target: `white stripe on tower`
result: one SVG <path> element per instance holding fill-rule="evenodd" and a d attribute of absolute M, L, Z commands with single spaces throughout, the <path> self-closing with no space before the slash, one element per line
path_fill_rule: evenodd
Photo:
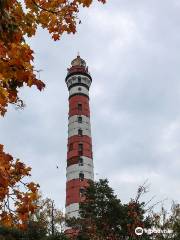
<path fill-rule="evenodd" d="M 67 160 L 66 179 L 67 177 L 66 186 L 66 211 L 67 217 L 78 217 L 79 207 L 79 203 L 84 200 L 83 191 L 84 193 L 84 188 L 88 186 L 88 181 L 94 179 L 92 152 L 91 128 L 90 121 L 89 98 L 89 90 L 92 80 L 87 68 L 84 60 L 78 56 L 71 62 L 71 66 L 68 70 L 68 73 L 66 78 L 66 82 L 69 92 L 69 112 L 68 135 L 68 143 Z"/>
<path fill-rule="evenodd" d="M 89 164 L 83 164 L 82 166 L 79 164 L 74 164 L 67 167 L 67 172 L 66 177 L 67 175 L 67 181 L 73 180 L 74 179 L 78 179 L 79 177 L 79 173 L 84 173 L 84 177 L 85 179 L 89 179 L 93 180 L 94 179 L 93 170 L 93 166 Z M 91 161 L 92 163 L 92 160 Z"/>
<path fill-rule="evenodd" d="M 69 137 L 82 134 L 83 135 L 85 135 L 91 137 L 91 136 L 90 119 L 88 117 L 81 115 L 74 115 L 69 118 L 68 131 L 68 137 Z M 79 119 L 81 119 L 80 123 L 79 120 Z M 80 129 L 80 133 L 79 131 Z"/>
<path fill-rule="evenodd" d="M 87 88 L 83 86 L 76 86 L 72 87 L 69 91 L 69 96 L 71 96 L 75 94 L 83 94 L 89 96 L 89 92 Z"/>

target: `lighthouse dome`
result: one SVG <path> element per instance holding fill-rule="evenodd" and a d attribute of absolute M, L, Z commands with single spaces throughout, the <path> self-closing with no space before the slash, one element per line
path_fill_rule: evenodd
<path fill-rule="evenodd" d="M 86 67 L 86 63 L 85 60 L 84 60 L 78 55 L 71 63 L 71 65 L 75 67 L 75 66 L 80 67 Z"/>
<path fill-rule="evenodd" d="M 70 76 L 80 74 L 86 76 L 91 80 L 89 81 L 92 81 L 91 76 L 88 70 L 88 68 L 86 64 L 85 60 L 82 59 L 79 54 L 78 54 L 76 58 L 71 61 L 71 65 L 68 69 L 67 67 L 67 73 L 66 80 L 64 81 L 68 81 L 67 80 Z"/>

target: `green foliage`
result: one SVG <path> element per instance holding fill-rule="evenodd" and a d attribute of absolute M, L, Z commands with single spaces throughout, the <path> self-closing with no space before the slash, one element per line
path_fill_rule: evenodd
<path fill-rule="evenodd" d="M 41 239 L 45 238 L 45 237 L 47 233 L 47 229 L 39 222 L 35 221 L 31 221 L 28 225 L 28 227 L 26 231 L 24 231 L 24 237 L 28 239 L 28 240 L 32 240 Z"/>
<path fill-rule="evenodd" d="M 46 236 L 46 229 L 37 222 L 35 222 L 31 221 L 28 225 L 26 230 L 22 230 L 15 228 L 10 228 L 1 226 L 0 229 L 0 240 L 27 240 L 43 240 Z"/>
<path fill-rule="evenodd" d="M 65 235 L 64 233 L 59 233 L 61 234 L 57 234 L 53 236 L 52 235 L 45 238 L 47 239 L 44 240 L 68 240 L 68 239 Z"/>
<path fill-rule="evenodd" d="M 17 240 L 21 239 L 22 235 L 21 231 L 17 229 L 8 228 L 3 226 L 0 226 L 0 240 Z"/>
<path fill-rule="evenodd" d="M 120 201 L 114 193 L 112 188 L 109 187 L 107 179 L 96 182 L 94 182 L 96 183 L 91 182 L 89 187 L 86 192 L 86 201 L 80 205 L 80 215 L 84 222 L 88 222 L 91 224 L 92 228 L 92 233 L 95 231 L 97 235 L 101 236 L 105 238 L 109 235 L 120 235 L 121 233 L 122 217 L 119 216 L 124 216 L 124 210 Z M 89 224 L 83 224 L 83 230 L 88 230 L 86 229 Z"/>
<path fill-rule="evenodd" d="M 102 179 L 97 182 L 89 182 L 89 186 L 85 192 L 85 199 L 80 205 L 80 219 L 69 219 L 68 224 L 74 228 L 79 228 L 79 236 L 76 238 L 79 240 L 89 240 L 94 239 L 101 240 L 109 239 L 116 240 L 124 239 L 128 237 L 129 240 L 137 239 L 134 231 L 135 231 L 136 226 L 147 226 L 148 222 L 144 215 L 144 203 L 140 203 L 132 200 L 127 204 L 122 204 L 121 202 L 114 193 L 113 189 L 108 185 L 108 179 L 102 180 Z"/>
<path fill-rule="evenodd" d="M 46 234 L 47 230 L 42 227 L 38 222 L 33 222 L 29 223 L 28 227 L 26 230 L 22 230 L 14 228 L 10 228 L 2 226 L 0 226 L 0 240 L 68 240 L 68 238 L 63 234 L 65 233 L 58 233 L 53 236 L 52 235 L 48 236 Z"/>

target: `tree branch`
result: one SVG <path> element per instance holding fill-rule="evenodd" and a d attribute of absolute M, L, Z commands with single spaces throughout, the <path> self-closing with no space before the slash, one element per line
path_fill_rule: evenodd
<path fill-rule="evenodd" d="M 40 9 L 47 12 L 54 14 L 57 14 L 61 11 L 55 11 L 49 10 L 45 8 L 44 8 L 36 3 L 35 0 L 32 0 L 33 4 Z"/>

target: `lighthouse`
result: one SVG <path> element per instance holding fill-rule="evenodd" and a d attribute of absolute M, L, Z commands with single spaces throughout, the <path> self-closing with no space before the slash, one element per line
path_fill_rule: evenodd
<path fill-rule="evenodd" d="M 89 91 L 92 81 L 92 79 L 85 62 L 79 55 L 71 62 L 71 66 L 67 70 L 67 75 L 65 79 L 66 84 L 69 92 L 69 104 L 68 127 L 67 159 L 66 178 L 66 214 L 68 218 L 74 217 L 77 218 L 79 214 L 79 203 L 84 200 L 84 193 L 85 189 L 88 185 L 88 180 L 94 180 L 93 161 L 92 145 L 91 132 L 90 115 L 89 98 Z"/>

